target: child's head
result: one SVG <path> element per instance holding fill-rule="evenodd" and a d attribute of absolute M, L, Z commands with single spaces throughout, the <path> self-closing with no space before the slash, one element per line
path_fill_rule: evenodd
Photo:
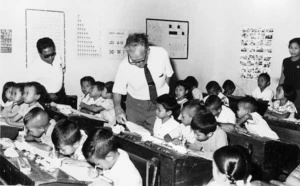
<path fill-rule="evenodd" d="M 83 154 L 88 162 L 103 169 L 106 170 L 111 168 L 117 160 L 118 156 L 117 146 L 117 142 L 112 132 L 106 129 L 100 129 L 93 133 L 93 134 L 88 136 L 88 137 L 84 143 L 82 149 Z"/>
<path fill-rule="evenodd" d="M 206 88 L 208 95 L 217 95 L 221 92 L 221 88 L 219 84 L 215 81 L 210 81 L 206 86 Z"/>
<path fill-rule="evenodd" d="M 241 118 L 245 115 L 251 113 L 256 112 L 257 108 L 257 100 L 256 102 L 255 98 L 251 97 L 246 97 L 242 99 L 238 102 L 237 118 Z"/>
<path fill-rule="evenodd" d="M 12 101 L 12 89 L 15 84 L 15 82 L 8 82 L 4 84 L 2 92 L 2 99 L 5 104 L 7 101 Z"/>
<path fill-rule="evenodd" d="M 90 91 L 90 97 L 94 98 L 98 98 L 101 97 L 101 94 L 105 87 L 105 84 L 103 82 L 97 81 L 92 85 L 91 93 Z"/>
<path fill-rule="evenodd" d="M 225 96 L 226 95 L 233 95 L 231 94 L 235 91 L 236 87 L 234 83 L 230 80 L 229 79 L 227 80 L 223 83 L 222 89 L 223 88 Z"/>
<path fill-rule="evenodd" d="M 180 100 L 186 98 L 188 93 L 189 93 L 189 89 L 188 87 L 183 80 L 179 80 L 175 85 L 175 95 L 176 99 Z"/>
<path fill-rule="evenodd" d="M 80 81 L 81 89 L 83 94 L 86 95 L 89 93 L 90 93 L 90 92 L 92 88 L 92 86 L 95 82 L 94 78 L 90 76 L 86 76 L 80 79 Z"/>
<path fill-rule="evenodd" d="M 293 102 L 294 101 L 296 97 L 296 93 L 294 87 L 290 85 L 285 84 L 281 84 L 277 87 L 276 92 L 276 99 L 280 100 L 282 99 L 286 99 Z"/>
<path fill-rule="evenodd" d="M 171 117 L 172 114 L 175 120 L 179 115 L 180 111 L 180 105 L 178 105 L 176 99 L 172 96 L 168 94 L 164 94 L 160 96 L 159 96 L 156 101 L 157 101 L 156 105 L 157 109 L 156 110 L 156 114 L 158 118 L 162 119 L 166 118 Z"/>
<path fill-rule="evenodd" d="M 24 99 L 24 103 L 31 104 L 37 102 L 44 103 L 46 101 L 48 94 L 44 86 L 37 82 L 30 82 L 25 84 L 23 97 Z"/>
<path fill-rule="evenodd" d="M 181 119 L 180 117 L 182 124 L 184 124 L 186 126 L 191 125 L 192 118 L 193 118 L 196 113 L 205 112 L 205 107 L 200 104 L 199 100 L 193 100 L 186 102 L 183 106 L 183 107 L 181 111 Z"/>
<path fill-rule="evenodd" d="M 296 57 L 300 55 L 300 38 L 295 38 L 289 41 L 289 51 L 292 57 Z"/>
<path fill-rule="evenodd" d="M 33 136 L 34 137 L 39 138 L 46 132 L 49 125 L 49 119 L 48 115 L 46 111 L 39 107 L 36 107 L 32 109 L 24 116 L 24 122 L 25 126 L 28 130 L 29 134 Z"/>
<path fill-rule="evenodd" d="M 261 73 L 258 78 L 257 84 L 258 82 L 258 87 L 262 90 L 264 90 L 266 87 L 270 85 L 270 78 L 269 74 L 265 73 Z"/>
<path fill-rule="evenodd" d="M 12 91 L 12 98 L 13 102 L 19 104 L 23 102 L 24 101 L 23 97 L 24 89 L 24 85 L 26 84 L 22 83 L 18 83 L 14 85 Z"/>
<path fill-rule="evenodd" d="M 51 136 L 54 146 L 59 153 L 66 156 L 70 156 L 73 155 L 76 150 L 80 145 L 80 141 L 82 136 L 78 125 L 68 120 L 61 120 L 56 124 L 54 128 Z"/>
<path fill-rule="evenodd" d="M 245 184 L 249 178 L 251 169 L 251 158 L 248 152 L 244 147 L 236 145 L 232 145 L 234 146 L 225 146 L 220 148 L 214 152 L 213 159 L 213 179 L 221 185 L 225 185 L 226 182 L 229 182 L 231 184 L 236 184 L 236 181 L 241 180 L 243 180 Z"/>
<path fill-rule="evenodd" d="M 112 91 L 114 84 L 114 82 L 110 81 L 108 82 L 107 83 L 106 81 L 105 86 L 101 94 L 101 97 L 105 99 L 112 99 L 112 95 L 113 95 Z"/>
<path fill-rule="evenodd" d="M 200 141 L 205 141 L 211 137 L 215 131 L 217 127 L 217 123 L 215 117 L 211 113 L 207 112 L 205 113 L 196 113 L 193 118 L 191 122 L 191 127 L 195 134 L 197 140 Z"/>
<path fill-rule="evenodd" d="M 193 89 L 198 87 L 198 82 L 194 76 L 188 76 L 184 81 L 187 86 L 189 90 L 193 90 Z"/>
<path fill-rule="evenodd" d="M 222 102 L 220 98 L 218 96 L 214 95 L 210 95 L 205 102 L 205 106 L 207 110 L 208 111 L 214 115 L 215 116 L 219 116 L 220 112 L 221 114 L 222 108 Z"/>

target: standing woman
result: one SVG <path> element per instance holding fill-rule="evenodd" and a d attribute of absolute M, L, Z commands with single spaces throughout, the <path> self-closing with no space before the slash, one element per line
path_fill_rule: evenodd
<path fill-rule="evenodd" d="M 300 38 L 295 38 L 289 41 L 289 51 L 291 55 L 291 57 L 286 58 L 283 60 L 282 67 L 281 78 L 280 76 L 279 84 L 283 84 L 282 83 L 290 85 L 294 87 L 296 91 L 296 99 L 294 103 L 299 113 L 300 109 Z"/>

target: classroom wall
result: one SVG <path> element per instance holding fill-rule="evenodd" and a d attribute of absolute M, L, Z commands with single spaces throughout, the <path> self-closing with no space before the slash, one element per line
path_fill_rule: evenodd
<path fill-rule="evenodd" d="M 90 75 L 101 81 L 113 80 L 120 60 L 110 60 L 99 57 L 78 57 L 76 53 L 76 22 L 77 14 L 81 14 L 91 20 L 100 17 L 101 23 L 101 29 L 132 29 L 145 31 L 145 18 L 184 20 L 190 21 L 189 57 L 187 60 L 172 60 L 178 78 L 182 79 L 189 75 L 193 75 L 198 79 L 200 87 L 203 91 L 207 82 L 211 80 L 215 80 L 222 84 L 224 80 L 231 79 L 244 88 L 249 92 L 256 86 L 256 81 L 246 80 L 240 80 L 239 75 L 240 35 L 242 26 L 269 26 L 274 28 L 273 51 L 273 57 L 271 69 L 273 88 L 275 88 L 280 74 L 282 59 L 289 56 L 287 48 L 288 41 L 293 37 L 299 36 L 300 26 L 300 17 L 298 11 L 300 4 L 300 0 L 192 0 L 183 1 L 179 0 L 112 0 L 108 1 L 100 0 L 12 0 L 8 1 L 0 0 L 0 28 L 13 29 L 13 54 L 0 54 L 0 86 L 10 80 L 22 82 L 26 68 L 25 12 L 26 8 L 65 11 L 66 49 L 66 57 L 67 69 L 65 81 L 67 94 L 80 94 L 79 79 L 86 75 Z"/>

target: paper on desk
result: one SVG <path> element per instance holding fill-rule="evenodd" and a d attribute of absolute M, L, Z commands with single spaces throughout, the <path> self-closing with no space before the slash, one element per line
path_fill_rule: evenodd
<path fill-rule="evenodd" d="M 88 167 L 82 167 L 70 164 L 64 164 L 59 168 L 63 171 L 74 178 L 80 181 L 93 181 L 97 179 L 98 178 L 93 178 L 88 175 L 89 169 Z"/>
<path fill-rule="evenodd" d="M 148 137 L 151 136 L 150 132 L 148 130 L 141 126 L 132 122 L 128 121 L 125 124 L 129 130 L 131 132 L 136 133 L 142 136 L 142 138 Z"/>

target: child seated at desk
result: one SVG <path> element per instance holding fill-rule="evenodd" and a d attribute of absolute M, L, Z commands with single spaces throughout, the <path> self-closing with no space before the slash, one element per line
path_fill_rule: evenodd
<path fill-rule="evenodd" d="M 16 83 L 12 88 L 11 92 L 11 96 L 12 104 L 8 106 L 4 107 L 4 108 L 1 113 L 1 116 L 4 117 L 10 117 L 14 116 L 19 112 L 20 108 L 24 101 L 23 97 L 24 89 L 24 83 Z"/>
<path fill-rule="evenodd" d="M 85 158 L 82 153 L 82 147 L 87 137 L 86 133 L 82 130 L 79 129 L 78 125 L 68 120 L 60 120 L 55 126 L 52 133 L 51 137 L 55 150 L 57 150 L 60 156 L 61 155 L 69 158 L 63 160 L 62 163 L 71 164 L 79 166 L 84 166 L 88 167 L 90 166 L 87 162 Z"/>
<path fill-rule="evenodd" d="M 78 98 L 78 110 L 81 110 L 80 106 L 81 102 L 85 103 L 89 103 L 88 102 L 90 98 L 90 94 L 92 87 L 92 86 L 95 82 L 94 78 L 90 76 L 86 76 L 80 79 L 81 90 L 83 94 L 84 95 L 79 96 Z M 82 112 L 84 112 L 83 110 Z"/>
<path fill-rule="evenodd" d="M 210 81 L 206 86 L 206 91 L 207 89 L 208 96 L 207 96 L 202 100 L 205 102 L 207 98 L 211 95 L 215 95 L 219 97 L 224 105 L 228 107 L 229 107 L 229 100 L 222 92 L 222 90 L 219 84 L 215 81 Z"/>
<path fill-rule="evenodd" d="M 207 110 L 215 116 L 216 120 L 221 128 L 223 129 L 230 127 L 228 128 L 232 128 L 232 125 L 235 125 L 236 121 L 236 117 L 234 112 L 229 108 L 223 105 L 221 100 L 218 96 L 214 95 L 210 95 L 206 100 L 205 102 L 205 106 Z"/>
<path fill-rule="evenodd" d="M 162 139 L 164 139 L 165 135 L 172 131 L 179 126 L 179 123 L 173 118 L 178 118 L 180 111 L 180 105 L 179 105 L 174 97 L 168 94 L 164 94 L 160 96 L 159 96 L 156 101 L 157 101 L 156 106 L 157 107 L 156 112 L 156 117 L 157 115 L 154 125 L 153 132 L 153 136 Z"/>
<path fill-rule="evenodd" d="M 219 127 L 218 126 L 215 118 L 212 114 L 207 112 L 208 113 L 196 113 L 191 122 L 191 127 L 195 134 L 196 140 L 195 142 L 191 144 L 187 144 L 188 148 L 192 150 L 196 151 L 196 153 L 206 158 L 211 159 L 214 152 L 218 149 L 224 146 L 228 145 L 226 133 Z"/>
<path fill-rule="evenodd" d="M 31 145 L 40 149 L 47 151 L 51 151 L 53 146 L 52 140 L 51 139 L 51 135 L 54 127 L 56 123 L 51 121 L 53 121 L 54 120 L 49 121 L 49 118 L 47 112 L 43 110 L 43 109 L 39 107 L 36 107 L 32 109 L 25 115 L 24 120 L 26 134 L 24 137 L 25 141 L 26 141 Z"/>
<path fill-rule="evenodd" d="M 263 101 L 270 101 L 272 100 L 274 95 L 272 90 L 268 87 L 270 84 L 270 78 L 269 74 L 265 73 L 261 73 L 258 78 L 257 82 L 258 86 L 252 93 L 252 97 L 253 97 L 258 100 Z"/>
<path fill-rule="evenodd" d="M 270 103 L 270 105 L 264 116 L 275 119 L 286 119 L 295 120 L 295 115 L 297 112 L 297 110 L 293 102 L 291 102 L 295 99 L 296 95 L 295 89 L 291 86 L 286 84 L 282 84 L 278 86 L 276 90 L 276 100 Z"/>
<path fill-rule="evenodd" d="M 85 156 L 86 160 L 95 166 L 95 168 L 100 167 L 103 171 L 103 176 L 108 178 L 114 182 L 110 185 L 117 186 L 142 186 L 142 179 L 138 171 L 134 165 L 129 158 L 129 156 L 126 152 L 122 150 L 117 147 L 117 142 L 112 132 L 106 129 L 100 129 L 88 137 L 84 144 L 82 148 L 83 155 Z M 99 178 L 91 185 L 108 185 L 107 183 Z"/>
<path fill-rule="evenodd" d="M 224 91 L 223 94 L 226 96 L 231 96 L 242 97 L 246 96 L 245 92 L 240 87 L 235 85 L 232 81 L 228 79 L 229 80 L 227 80 L 223 83 L 222 87 Z"/>
<path fill-rule="evenodd" d="M 102 101 L 104 101 L 102 97 L 101 96 L 103 89 L 104 91 L 105 85 L 103 82 L 97 81 L 93 84 L 93 85 L 91 89 L 90 95 L 90 99 L 89 99 L 88 103 L 81 102 L 80 104 L 81 110 L 82 111 L 89 114 L 92 114 L 101 113 L 99 112 L 105 109 L 100 105 L 104 102 Z"/>
<path fill-rule="evenodd" d="M 16 82 L 6 82 L 3 87 L 2 92 L 2 98 L 0 106 L 1 116 L 2 114 L 2 110 L 6 107 L 10 106 L 13 102 L 12 95 L 12 88 L 14 87 L 15 83 Z"/>
<path fill-rule="evenodd" d="M 179 80 L 179 82 L 178 80 L 175 86 L 175 97 L 177 101 L 177 102 L 181 107 L 182 108 L 184 103 L 185 103 L 189 100 L 191 99 L 191 95 L 187 86 L 183 80 Z"/>
<path fill-rule="evenodd" d="M 263 119 L 261 115 L 256 112 L 257 106 L 256 100 L 254 98 L 250 97 L 245 97 L 239 101 L 238 106 L 237 115 L 239 119 L 236 125 L 236 129 L 240 132 L 245 133 L 249 132 L 249 133 L 257 135 L 261 137 L 265 137 L 273 139 L 279 139 L 278 135 L 273 131 L 272 131 L 267 122 Z M 243 123 L 244 124 L 246 129 L 240 127 Z"/>

